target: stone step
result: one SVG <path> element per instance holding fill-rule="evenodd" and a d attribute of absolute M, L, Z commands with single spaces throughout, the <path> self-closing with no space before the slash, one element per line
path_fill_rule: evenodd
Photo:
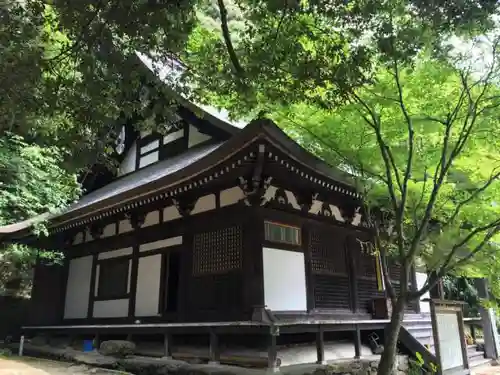
<path fill-rule="evenodd" d="M 467 355 L 470 360 L 478 358 L 484 358 L 484 352 L 480 351 L 470 350 L 468 350 Z"/>
<path fill-rule="evenodd" d="M 409 331 L 416 331 L 425 330 L 432 331 L 432 324 L 422 323 L 420 324 L 416 324 L 405 326 L 405 328 Z"/>
<path fill-rule="evenodd" d="M 492 360 L 488 358 L 474 358 L 473 360 L 469 359 L 469 367 L 470 369 L 486 365 L 492 363 Z"/>
<path fill-rule="evenodd" d="M 408 332 L 414 337 L 418 339 L 422 337 L 425 338 L 429 337 L 433 337 L 433 332 L 428 330 L 419 330 L 415 331 L 411 330 Z"/>

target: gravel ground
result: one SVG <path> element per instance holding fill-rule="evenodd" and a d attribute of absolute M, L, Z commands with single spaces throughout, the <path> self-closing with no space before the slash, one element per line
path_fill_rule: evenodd
<path fill-rule="evenodd" d="M 128 374 L 124 372 L 112 371 L 81 365 L 77 365 L 70 363 L 45 360 L 36 358 L 24 357 L 14 357 L 12 358 L 0 358 L 0 375 L 95 375 Z"/>

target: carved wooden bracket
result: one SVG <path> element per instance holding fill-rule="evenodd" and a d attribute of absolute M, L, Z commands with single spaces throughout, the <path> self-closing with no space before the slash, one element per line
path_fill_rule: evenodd
<path fill-rule="evenodd" d="M 314 198 L 315 199 L 317 199 L 317 193 L 316 195 L 309 192 L 300 192 L 295 194 L 298 205 L 301 207 L 301 212 L 305 213 L 309 212 L 312 206 Z"/>
<path fill-rule="evenodd" d="M 93 238 L 96 239 L 100 238 L 102 236 L 104 227 L 101 223 L 97 222 L 90 226 L 89 231 Z"/>
<path fill-rule="evenodd" d="M 185 197 L 186 198 L 178 199 L 172 198 L 172 202 L 182 216 L 185 217 L 189 215 L 192 211 L 195 205 L 196 201 L 196 199 L 189 198 Z"/>
<path fill-rule="evenodd" d="M 141 227 L 144 223 L 146 214 L 144 213 L 133 213 L 127 215 L 129 220 L 132 227 L 132 228 L 137 229 Z"/>
<path fill-rule="evenodd" d="M 250 181 L 242 177 L 239 178 L 240 182 L 240 187 L 244 193 L 245 197 L 243 201 L 248 206 L 259 205 L 263 205 L 263 198 L 271 182 L 272 177 L 264 178 L 263 173 L 262 175 L 265 159 L 265 145 L 260 143 L 252 176 Z"/>

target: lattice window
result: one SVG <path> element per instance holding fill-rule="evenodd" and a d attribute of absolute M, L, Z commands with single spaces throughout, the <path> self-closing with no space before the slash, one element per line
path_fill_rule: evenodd
<path fill-rule="evenodd" d="M 271 222 L 266 221 L 264 224 L 265 226 L 265 239 L 272 242 L 283 243 L 300 246 L 301 244 L 301 237 L 300 228 L 292 226 Z"/>
<path fill-rule="evenodd" d="M 388 269 L 391 280 L 399 282 L 401 274 L 401 271 L 402 269 L 400 264 L 396 263 L 396 261 L 392 259 L 391 258 L 388 262 Z"/>
<path fill-rule="evenodd" d="M 309 242 L 309 249 L 311 253 L 312 263 L 312 271 L 316 274 L 347 274 L 346 260 L 343 241 L 336 238 L 333 234 L 326 232 L 310 231 Z"/>
<path fill-rule="evenodd" d="M 376 257 L 373 255 L 365 253 L 359 253 L 357 260 L 357 272 L 358 276 L 365 277 L 370 277 L 375 278 L 377 274 L 376 271 Z"/>
<path fill-rule="evenodd" d="M 241 254 L 242 248 L 242 232 L 240 226 L 235 226 L 218 230 L 201 233 L 194 235 L 193 254 L 193 275 L 203 275 L 210 274 L 225 273 L 232 270 L 241 268 L 242 258 Z"/>

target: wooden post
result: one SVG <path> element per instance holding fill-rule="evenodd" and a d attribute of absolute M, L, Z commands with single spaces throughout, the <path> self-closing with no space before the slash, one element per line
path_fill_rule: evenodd
<path fill-rule="evenodd" d="M 219 364 L 220 360 L 220 356 L 218 338 L 216 334 L 213 330 L 210 330 L 210 336 L 209 357 L 209 364 Z"/>
<path fill-rule="evenodd" d="M 476 335 L 476 329 L 474 324 L 472 323 L 470 326 L 470 330 L 473 343 L 473 344 L 477 344 Z"/>
<path fill-rule="evenodd" d="M 172 358 L 172 337 L 170 334 L 166 333 L 164 335 L 164 357 L 168 358 L 168 359 Z"/>
<path fill-rule="evenodd" d="M 279 334 L 279 328 L 275 327 L 271 327 L 270 336 L 269 334 L 268 353 L 268 371 L 272 372 L 276 372 L 280 370 L 279 369 L 277 361 L 277 337 Z"/>
<path fill-rule="evenodd" d="M 359 359 L 361 356 L 361 337 L 360 330 L 358 325 L 355 326 L 354 337 L 354 341 L 355 355 L 355 359 Z"/>
<path fill-rule="evenodd" d="M 322 326 L 319 326 L 316 335 L 316 339 L 317 359 L 317 364 L 321 364 L 322 365 L 326 364 L 324 346 L 324 331 Z"/>
<path fill-rule="evenodd" d="M 94 348 L 99 349 L 100 347 L 100 337 L 99 332 L 96 332 L 95 336 L 94 337 Z"/>

